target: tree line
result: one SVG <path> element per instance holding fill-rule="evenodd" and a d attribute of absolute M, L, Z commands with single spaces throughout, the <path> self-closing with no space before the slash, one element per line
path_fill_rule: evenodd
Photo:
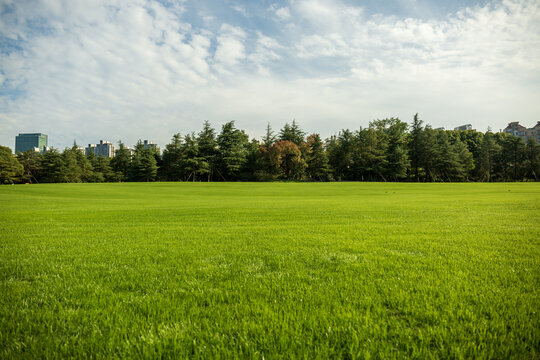
<path fill-rule="evenodd" d="M 14 155 L 9 148 L 0 146 L 0 183 L 28 183 L 154 181 L 412 181 L 416 182 L 511 181 L 537 181 L 540 173 L 540 146 L 531 138 L 526 144 L 519 138 L 505 133 L 479 132 L 474 130 L 458 131 L 432 129 L 429 125 L 425 126 L 416 113 L 410 126 L 396 117 L 372 121 L 367 128 L 356 130 L 345 129 L 327 139 L 322 139 L 319 134 L 306 134 L 294 120 L 275 133 L 269 123 L 262 141 L 249 138 L 245 131 L 236 128 L 234 121 L 225 123 L 218 134 L 207 120 L 200 132 L 185 135 L 175 134 L 161 155 L 155 148 L 145 148 L 140 141 L 135 145 L 134 154 L 120 141 L 114 158 L 84 155 L 76 145 L 61 152 L 55 149 L 42 154 L 31 151 Z"/>

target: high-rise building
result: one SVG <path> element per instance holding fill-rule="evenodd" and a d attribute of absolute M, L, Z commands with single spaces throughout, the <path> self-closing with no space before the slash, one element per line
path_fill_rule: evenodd
<path fill-rule="evenodd" d="M 85 150 L 85 154 L 88 155 L 92 153 L 96 156 L 110 157 L 111 158 L 115 156 L 115 149 L 114 145 L 110 142 L 108 141 L 100 140 L 99 144 L 89 144 L 87 148 Z"/>
<path fill-rule="evenodd" d="M 461 130 L 465 131 L 468 130 L 472 130 L 472 125 L 470 124 L 464 124 L 466 125 L 459 126 L 454 128 L 455 131 Z"/>
<path fill-rule="evenodd" d="M 533 127 L 528 129 L 517 122 L 513 122 L 509 123 L 507 127 L 502 131 L 504 132 L 521 138 L 526 143 L 529 138 L 533 138 L 539 145 L 540 143 L 540 121 Z"/>
<path fill-rule="evenodd" d="M 148 140 L 144 140 L 143 143 L 144 150 L 145 149 L 151 149 L 157 152 L 158 153 L 160 153 L 160 149 L 157 145 L 152 142 Z"/>
<path fill-rule="evenodd" d="M 48 144 L 48 137 L 46 134 L 38 133 L 19 133 L 15 140 L 15 154 L 20 153 L 30 150 L 42 153 L 46 151 Z"/>

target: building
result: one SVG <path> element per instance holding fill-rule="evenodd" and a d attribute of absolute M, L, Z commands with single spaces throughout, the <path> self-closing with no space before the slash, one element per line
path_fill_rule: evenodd
<path fill-rule="evenodd" d="M 111 158 L 115 156 L 115 149 L 114 145 L 110 142 L 108 141 L 100 140 L 99 144 L 89 144 L 87 148 L 85 150 L 85 155 L 89 156 L 90 152 L 96 156 L 100 156 L 107 157 Z"/>
<path fill-rule="evenodd" d="M 454 128 L 455 131 L 462 130 L 464 131 L 469 130 L 473 130 L 471 124 L 464 124 L 466 125 L 459 126 Z"/>
<path fill-rule="evenodd" d="M 513 122 L 509 123 L 507 127 L 502 131 L 508 134 L 519 137 L 525 142 L 527 142 L 529 138 L 533 138 L 539 145 L 540 143 L 540 121 L 538 121 L 536 125 L 531 128 L 527 128 L 519 124 L 519 122 Z"/>
<path fill-rule="evenodd" d="M 158 146 L 152 142 L 148 140 L 144 140 L 143 143 L 144 150 L 145 149 L 151 149 L 155 151 L 159 154 L 160 152 L 160 150 Z"/>
<path fill-rule="evenodd" d="M 19 133 L 15 140 L 15 154 L 21 153 L 30 150 L 42 153 L 48 150 L 48 137 L 46 134 L 38 133 Z"/>

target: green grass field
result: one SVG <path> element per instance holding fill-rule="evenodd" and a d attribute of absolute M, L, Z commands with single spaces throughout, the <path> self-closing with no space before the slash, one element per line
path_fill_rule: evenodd
<path fill-rule="evenodd" d="M 67 184 L 0 186 L 0 358 L 161 358 L 321 358 L 488 358 L 493 359 L 540 358 L 540 183 L 483 184 L 275 183 L 129 183 L 121 184 Z"/>

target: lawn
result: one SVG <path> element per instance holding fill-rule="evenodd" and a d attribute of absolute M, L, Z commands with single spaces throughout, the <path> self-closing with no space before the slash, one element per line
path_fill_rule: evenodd
<path fill-rule="evenodd" d="M 456 184 L 324 183 L 125 183 L 121 184 L 56 184 L 0 186 L 0 358 L 196 358 L 204 359 L 227 358 L 321 358 L 527 358 L 540 359 L 540 183 Z"/>

